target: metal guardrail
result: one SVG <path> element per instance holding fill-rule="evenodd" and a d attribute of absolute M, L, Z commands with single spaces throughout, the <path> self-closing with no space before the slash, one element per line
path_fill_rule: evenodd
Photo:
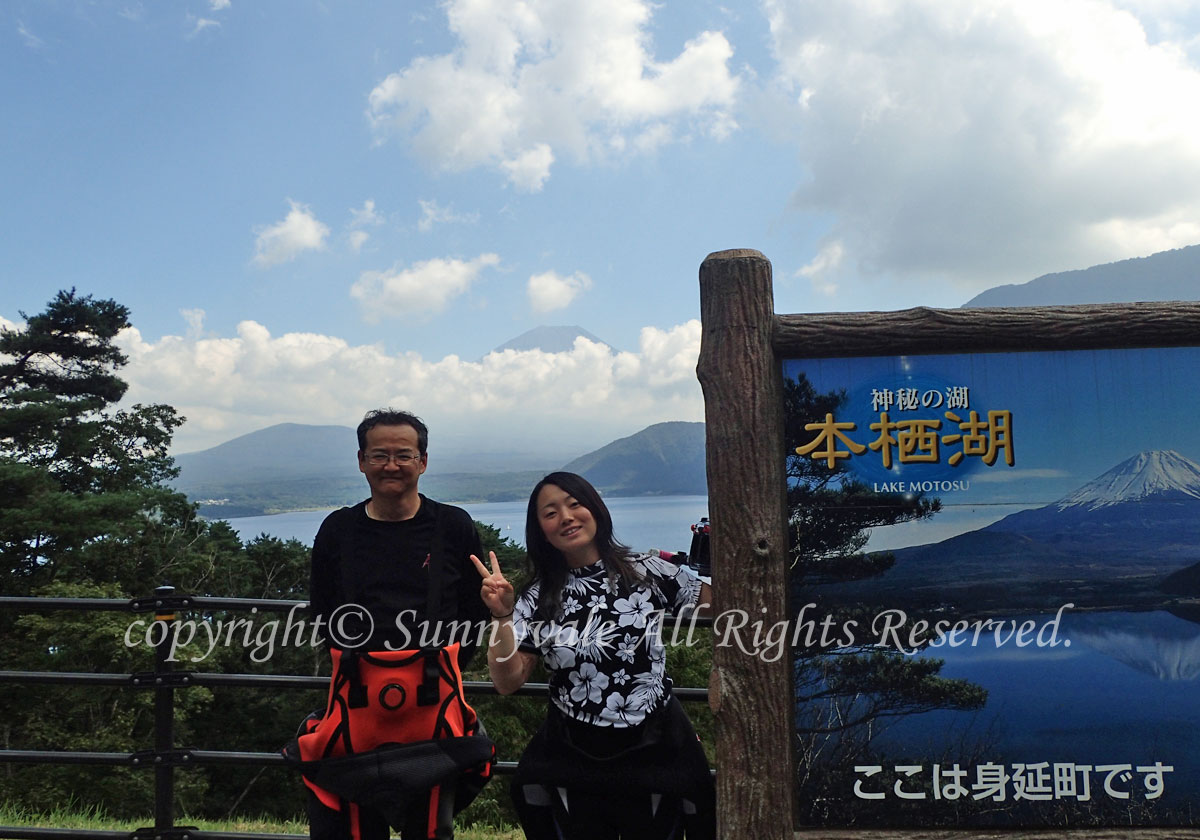
<path fill-rule="evenodd" d="M 288 763 L 282 754 L 178 748 L 174 742 L 174 690 L 196 686 L 224 686 L 327 690 L 329 677 L 290 675 L 234 674 L 175 670 L 169 656 L 176 610 L 248 610 L 284 612 L 307 607 L 306 601 L 207 597 L 175 594 L 174 586 L 158 586 L 153 596 L 133 599 L 0 597 L 0 608 L 24 611 L 67 610 L 141 613 L 153 611 L 164 628 L 155 645 L 154 671 L 130 674 L 28 671 L 0 671 L 0 683 L 94 685 L 154 690 L 154 748 L 135 752 L 84 752 L 60 750 L 0 750 L 0 763 L 103 765 L 154 769 L 154 825 L 131 831 L 0 826 L 0 838 L 31 840 L 101 838 L 105 840 L 300 840 L 307 835 L 206 831 L 190 826 L 174 825 L 174 768 L 219 765 L 254 766 L 280 766 Z M 462 681 L 467 695 L 498 695 L 491 681 Z M 674 687 L 672 692 L 683 701 L 707 700 L 707 688 Z M 545 696 L 549 690 L 546 683 L 528 683 L 510 696 Z M 515 772 L 517 762 L 495 762 L 492 771 L 500 775 Z M 711 619 L 692 620 L 693 627 L 711 626 Z"/>

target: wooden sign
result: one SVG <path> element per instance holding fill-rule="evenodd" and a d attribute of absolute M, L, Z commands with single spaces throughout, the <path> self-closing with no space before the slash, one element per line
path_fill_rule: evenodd
<path fill-rule="evenodd" d="M 904 829 L 953 828 L 956 836 L 985 836 L 995 828 L 1050 831 L 1047 836 L 1100 837 L 1104 826 L 1135 826 L 1137 837 L 1200 837 L 1200 750 L 1200 423 L 1200 387 L 1200 303 L 791 315 L 773 314 L 768 261 L 755 250 L 712 254 L 701 268 L 703 339 L 698 371 L 706 402 L 709 492 L 717 615 L 711 702 L 717 716 L 720 836 L 790 837 L 794 829 L 822 836 L 904 837 Z"/>

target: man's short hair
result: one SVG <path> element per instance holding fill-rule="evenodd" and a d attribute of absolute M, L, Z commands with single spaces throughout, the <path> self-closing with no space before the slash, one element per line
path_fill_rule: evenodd
<path fill-rule="evenodd" d="M 393 426 L 406 425 L 411 427 L 417 432 L 418 440 L 418 450 L 421 455 L 426 454 L 428 443 L 428 429 L 420 418 L 409 412 L 387 408 L 368 411 L 357 428 L 357 438 L 360 451 L 365 451 L 367 445 L 366 440 L 366 435 L 369 430 L 377 426 Z"/>

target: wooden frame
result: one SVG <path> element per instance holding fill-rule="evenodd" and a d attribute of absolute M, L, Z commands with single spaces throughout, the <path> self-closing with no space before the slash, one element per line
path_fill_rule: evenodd
<path fill-rule="evenodd" d="M 764 622 L 787 621 L 787 549 L 781 361 L 787 358 L 829 358 L 861 356 L 1200 346 L 1200 302 L 946 310 L 921 308 L 902 311 L 801 315 L 774 315 L 770 262 L 757 250 L 741 249 L 711 253 L 700 267 L 702 342 L 697 372 L 705 398 L 708 484 L 717 613 L 737 607 L 763 615 Z M 715 650 L 709 697 L 717 725 L 718 837 L 793 838 L 792 769 L 793 693 L 788 657 L 770 663 L 719 645 Z M 860 838 L 1043 837 L 1048 838 L 1200 838 L 1200 829 L 1085 829 L 1073 830 L 1024 830 L 968 829 L 927 831 L 810 829 L 795 834 L 799 837 Z"/>

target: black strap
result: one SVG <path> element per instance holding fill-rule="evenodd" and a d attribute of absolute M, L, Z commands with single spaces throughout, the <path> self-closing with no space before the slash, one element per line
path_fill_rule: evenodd
<path fill-rule="evenodd" d="M 425 614 L 428 620 L 432 622 L 438 622 L 441 608 L 442 582 L 442 560 L 444 540 L 442 524 L 443 520 L 442 506 L 438 503 L 424 498 L 423 503 L 430 505 L 434 517 L 433 532 L 429 553 L 426 607 Z"/>
<path fill-rule="evenodd" d="M 341 672 L 349 683 L 348 704 L 350 708 L 365 708 L 368 704 L 367 686 L 362 679 L 359 664 L 360 660 L 357 651 L 343 651 L 340 661 L 340 668 Z"/>
<path fill-rule="evenodd" d="M 423 681 L 417 691 L 417 701 L 419 706 L 438 705 L 440 698 L 440 676 L 439 659 L 441 655 L 441 650 L 423 651 Z"/>

